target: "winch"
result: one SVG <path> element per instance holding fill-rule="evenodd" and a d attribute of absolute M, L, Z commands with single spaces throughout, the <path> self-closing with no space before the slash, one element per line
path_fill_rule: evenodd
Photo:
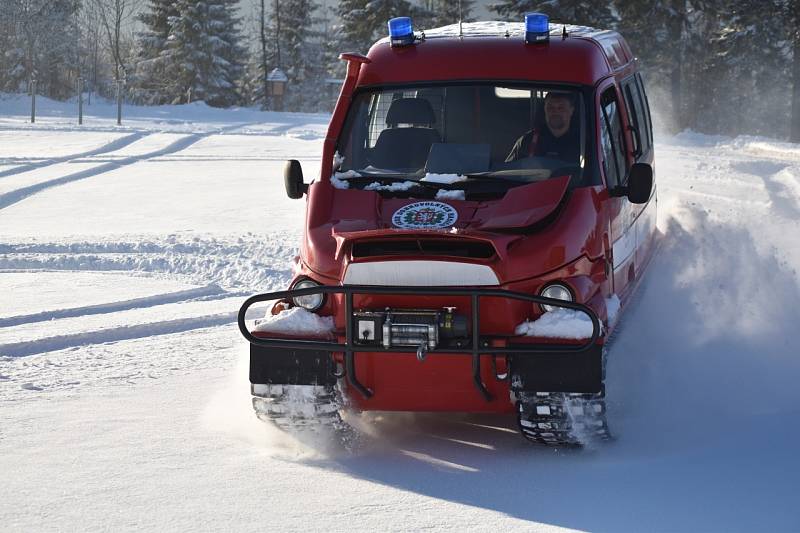
<path fill-rule="evenodd" d="M 466 340 L 468 336 L 467 317 L 456 314 L 454 307 L 447 307 L 440 310 L 397 310 L 388 308 L 382 311 L 362 310 L 353 312 L 355 342 L 362 345 L 373 345 L 388 348 L 399 346 L 424 347 L 429 350 L 435 349 L 442 341 L 461 338 Z"/>

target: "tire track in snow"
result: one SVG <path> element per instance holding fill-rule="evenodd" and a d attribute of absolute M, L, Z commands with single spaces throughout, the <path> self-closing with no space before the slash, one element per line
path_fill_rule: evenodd
<path fill-rule="evenodd" d="M 132 241 L 0 244 L 0 271 L 78 271 L 155 272 L 181 276 L 195 284 L 202 285 L 215 284 L 229 290 L 269 290 L 284 286 L 291 279 L 291 265 L 296 254 L 299 236 L 282 231 L 271 231 L 259 236 L 240 236 L 229 239 L 203 239 L 168 237 L 162 240 L 144 240 Z"/>
<path fill-rule="evenodd" d="M 33 163 L 23 164 L 4 171 L 0 171 L 0 178 L 6 176 L 18 174 L 45 167 L 51 166 L 56 164 L 68 162 L 72 160 L 104 154 L 119 150 L 149 135 L 149 133 L 143 131 L 133 133 L 110 142 L 102 146 L 92 150 L 75 154 L 54 158 L 47 159 Z"/>
<path fill-rule="evenodd" d="M 18 325 L 58 319 L 98 314 L 102 314 L 188 301 L 199 298 L 211 296 L 231 296 L 235 294 L 227 293 L 214 283 L 207 286 L 169 293 L 126 300 L 122 301 L 42 312 L 31 314 L 0 318 L 0 327 L 8 327 Z"/>
<path fill-rule="evenodd" d="M 53 187 L 92 177 L 139 162 L 149 160 L 164 155 L 174 154 L 183 150 L 205 138 L 215 135 L 228 133 L 249 125 L 249 123 L 233 125 L 208 132 L 190 134 L 169 144 L 165 147 L 154 151 L 139 155 L 131 156 L 101 164 L 95 167 L 50 180 L 25 187 L 0 195 L 0 210 L 8 207 L 34 194 Z M 82 158 L 87 155 L 72 157 L 66 161 Z M 118 146 L 113 150 L 107 150 L 106 153 L 122 148 L 124 146 Z M 144 132 L 132 135 L 144 136 Z"/>
<path fill-rule="evenodd" d="M 204 134 L 193 134 L 176 141 L 161 149 L 137 156 L 132 156 L 116 161 L 104 163 L 95 167 L 19 189 L 0 195 L 0 210 L 8 207 L 32 195 L 47 189 L 95 176 L 129 165 L 163 155 L 171 154 L 189 147 L 208 135 Z"/>
<path fill-rule="evenodd" d="M 0 345 L 0 357 L 17 358 L 29 356 L 88 345 L 102 344 L 179 333 L 195 330 L 227 325 L 233 326 L 237 321 L 239 309 L 235 311 L 194 317 L 183 318 L 95 330 L 66 335 L 54 336 L 30 341 L 11 343 Z M 251 320 L 257 317 L 264 310 L 251 309 L 246 318 Z"/>
<path fill-rule="evenodd" d="M 800 218 L 800 203 L 798 199 L 800 195 L 800 184 L 797 179 L 797 175 L 793 168 L 787 163 L 776 163 L 771 161 L 761 160 L 741 162 L 731 165 L 734 170 L 752 175 L 760 179 L 769 197 L 770 203 L 779 214 L 788 219 L 793 220 Z"/>
<path fill-rule="evenodd" d="M 67 335 L 57 336 L 23 342 L 12 343 L 0 345 L 0 356 L 16 358 L 92 344 L 99 344 L 183 332 L 191 330 L 220 326 L 236 322 L 238 311 L 195 317 L 178 319 L 110 328 Z"/>

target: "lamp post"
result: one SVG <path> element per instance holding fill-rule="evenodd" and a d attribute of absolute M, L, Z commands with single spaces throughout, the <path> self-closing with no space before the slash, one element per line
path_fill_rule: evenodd
<path fill-rule="evenodd" d="M 117 82 L 117 125 L 121 125 L 122 107 L 122 93 L 123 87 L 126 81 L 126 70 L 124 66 L 120 66 L 118 71 Z"/>
<path fill-rule="evenodd" d="M 338 91 L 345 81 L 343 79 L 329 78 L 325 79 L 326 95 L 325 105 L 326 107 L 326 111 L 332 111 L 335 106 L 337 98 Z"/>
<path fill-rule="evenodd" d="M 78 80 L 78 124 L 82 126 L 83 120 L 83 102 L 84 80 L 82 76 L 83 75 L 79 75 Z"/>
<path fill-rule="evenodd" d="M 31 99 L 31 116 L 30 121 L 32 124 L 35 123 L 36 106 L 37 79 L 35 71 L 31 77 L 30 83 Z"/>
<path fill-rule="evenodd" d="M 288 78 L 284 72 L 279 68 L 274 68 L 267 76 L 267 84 L 268 94 L 273 104 L 273 109 L 277 111 L 283 111 L 283 99 Z"/>

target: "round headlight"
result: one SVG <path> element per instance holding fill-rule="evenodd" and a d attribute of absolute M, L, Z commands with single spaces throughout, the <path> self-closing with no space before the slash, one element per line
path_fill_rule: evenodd
<path fill-rule="evenodd" d="M 541 296 L 554 299 L 571 302 L 574 300 L 571 291 L 566 286 L 559 284 L 550 284 L 541 291 Z M 542 309 L 547 312 L 551 312 L 561 308 L 549 305 L 541 304 Z"/>
<path fill-rule="evenodd" d="M 294 305 L 304 308 L 310 311 L 314 311 L 318 309 L 322 306 L 324 300 L 324 296 L 321 292 L 316 294 L 313 294 L 301 296 L 297 296 L 292 298 Z M 298 289 L 304 289 L 321 286 L 320 284 L 308 279 L 303 279 L 295 284 L 292 288 L 293 290 Z"/>

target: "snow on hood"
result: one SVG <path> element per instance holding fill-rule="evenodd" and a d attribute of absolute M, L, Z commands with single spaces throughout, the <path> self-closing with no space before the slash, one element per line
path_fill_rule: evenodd
<path fill-rule="evenodd" d="M 413 181 L 393 182 L 387 185 L 383 185 L 379 182 L 376 181 L 364 187 L 364 190 L 373 191 L 389 191 L 391 192 L 406 191 L 418 185 L 417 183 Z"/>
<path fill-rule="evenodd" d="M 444 174 L 428 173 L 419 181 L 426 182 L 442 184 L 450 184 L 458 182 L 467 180 L 467 176 L 456 174 Z"/>
<path fill-rule="evenodd" d="M 465 200 L 465 190 L 453 190 L 439 189 L 435 197 L 436 200 Z"/>

